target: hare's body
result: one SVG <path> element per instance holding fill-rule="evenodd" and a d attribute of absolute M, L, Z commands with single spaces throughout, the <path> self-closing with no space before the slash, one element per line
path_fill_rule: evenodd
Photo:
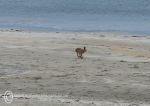
<path fill-rule="evenodd" d="M 77 54 L 77 57 L 81 58 L 82 60 L 83 58 L 82 54 L 86 52 L 86 47 L 83 48 L 85 49 L 80 48 L 76 48 L 76 50 L 75 50 Z"/>

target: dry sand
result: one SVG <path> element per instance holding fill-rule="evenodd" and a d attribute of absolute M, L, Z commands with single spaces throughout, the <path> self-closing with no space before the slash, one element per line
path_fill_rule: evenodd
<path fill-rule="evenodd" d="M 2 32 L 1 30 L 0 35 L 0 106 L 8 106 L 8 104 L 4 102 L 3 95 L 6 90 L 10 90 L 13 92 L 14 96 L 13 102 L 9 105 L 14 106 L 150 106 L 150 37 L 145 37 L 129 36 L 124 34 L 114 33 L 97 33 L 91 32 L 83 33 L 79 32 L 57 33 L 45 33 L 23 32 Z M 78 47 L 82 47 L 87 46 L 87 51 L 84 55 L 84 59 L 79 59 L 76 57 L 75 48 Z"/>

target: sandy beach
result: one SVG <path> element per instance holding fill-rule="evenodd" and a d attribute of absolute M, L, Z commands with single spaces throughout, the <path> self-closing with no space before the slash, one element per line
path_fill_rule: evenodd
<path fill-rule="evenodd" d="M 14 98 L 10 106 L 150 106 L 150 37 L 136 36 L 129 36 L 128 34 L 114 33 L 92 32 L 53 32 L 49 33 L 35 32 L 2 31 L 0 33 L 0 106 L 9 106 L 4 100 L 3 95 L 5 91 L 9 90 L 13 92 Z M 87 46 L 87 52 L 83 54 L 84 58 L 82 59 L 78 59 L 75 52 L 75 48 Z"/>

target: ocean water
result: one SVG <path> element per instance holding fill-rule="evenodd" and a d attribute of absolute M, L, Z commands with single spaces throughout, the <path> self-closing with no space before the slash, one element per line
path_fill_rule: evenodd
<path fill-rule="evenodd" d="M 48 31 L 110 31 L 125 32 L 141 34 L 150 34 L 150 0 L 0 0 L 0 29 L 18 29 L 25 30 Z"/>

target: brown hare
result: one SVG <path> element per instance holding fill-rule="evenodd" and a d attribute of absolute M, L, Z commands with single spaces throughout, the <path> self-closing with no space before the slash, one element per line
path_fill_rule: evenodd
<path fill-rule="evenodd" d="M 86 47 L 82 48 L 84 49 L 80 48 L 76 48 L 76 50 L 75 50 L 77 54 L 77 57 L 83 59 L 83 58 L 82 54 L 86 52 Z"/>

